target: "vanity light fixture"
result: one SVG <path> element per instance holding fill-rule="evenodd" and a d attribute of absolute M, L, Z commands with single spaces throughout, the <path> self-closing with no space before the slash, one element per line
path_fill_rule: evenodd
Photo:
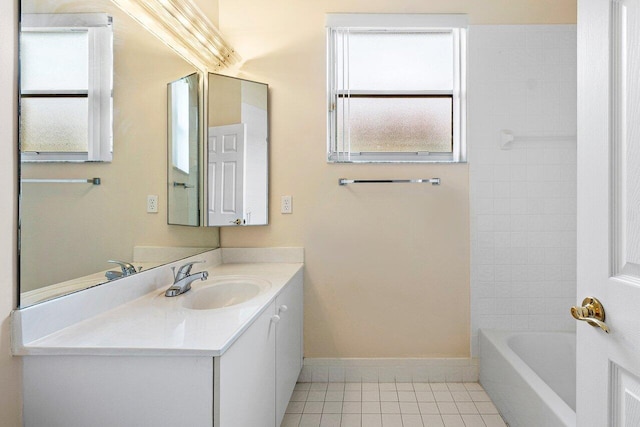
<path fill-rule="evenodd" d="M 241 59 L 234 50 L 223 38 L 221 34 L 202 11 L 190 0 L 111 0 L 124 11 L 139 22 L 164 43 L 173 49 L 186 60 L 202 71 L 214 71 L 231 65 Z"/>

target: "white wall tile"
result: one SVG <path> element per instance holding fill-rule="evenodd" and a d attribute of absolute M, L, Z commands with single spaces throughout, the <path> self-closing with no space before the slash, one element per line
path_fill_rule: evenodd
<path fill-rule="evenodd" d="M 558 141 L 515 143 L 507 151 L 498 147 L 500 131 L 507 128 L 517 135 L 576 135 L 576 26 L 556 26 L 474 26 L 470 32 L 469 53 L 469 157 L 470 161 L 472 250 L 471 254 L 472 356 L 477 354 L 477 331 L 478 327 L 526 330 L 574 330 L 575 326 L 565 312 L 575 297 L 576 217 L 576 144 Z M 540 322 L 537 311 L 539 306 L 546 307 L 545 319 Z M 446 377 L 446 371 L 436 371 L 434 375 Z M 532 293 L 542 296 L 534 300 Z"/>

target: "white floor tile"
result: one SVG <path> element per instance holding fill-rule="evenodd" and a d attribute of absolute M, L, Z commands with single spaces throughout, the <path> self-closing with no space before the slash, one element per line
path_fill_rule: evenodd
<path fill-rule="evenodd" d="M 462 417 L 465 427 L 486 427 L 485 423 L 480 415 L 472 415 L 466 414 L 460 416 Z"/>
<path fill-rule="evenodd" d="M 384 414 L 400 414 L 400 407 L 398 402 L 381 402 L 381 413 Z"/>
<path fill-rule="evenodd" d="M 360 413 L 356 414 L 346 414 L 346 413 L 342 415 L 341 427 L 361 427 L 361 417 L 362 417 Z"/>
<path fill-rule="evenodd" d="M 454 402 L 438 402 L 437 404 L 440 414 L 458 414 L 459 412 L 458 408 Z"/>
<path fill-rule="evenodd" d="M 379 384 L 377 383 L 362 383 L 362 390 L 363 392 L 372 391 L 379 391 Z"/>
<path fill-rule="evenodd" d="M 333 402 L 327 401 L 325 402 L 324 403 L 323 410 L 323 414 L 341 414 L 342 412 L 343 401 L 337 401 Z"/>
<path fill-rule="evenodd" d="M 455 402 L 470 402 L 472 401 L 471 397 L 467 391 L 451 391 L 452 396 Z"/>
<path fill-rule="evenodd" d="M 343 414 L 361 414 L 362 412 L 362 404 L 360 401 L 356 402 L 350 402 L 344 401 L 342 410 Z"/>
<path fill-rule="evenodd" d="M 283 420 L 281 424 L 281 427 L 298 427 L 299 425 L 302 414 L 285 414 L 283 418 Z"/>
<path fill-rule="evenodd" d="M 437 402 L 451 402 L 453 401 L 453 397 L 449 391 L 433 391 L 434 397 Z"/>
<path fill-rule="evenodd" d="M 493 403 L 489 401 L 487 402 L 475 402 L 475 404 L 480 414 L 496 414 L 498 413 L 497 409 Z"/>
<path fill-rule="evenodd" d="M 365 401 L 370 402 L 380 401 L 380 392 L 376 390 L 374 391 L 364 391 L 363 389 L 362 394 L 362 401 L 365 402 Z"/>
<path fill-rule="evenodd" d="M 318 427 L 320 426 L 321 418 L 321 414 L 316 414 L 306 413 L 302 415 L 300 422 L 299 427 Z"/>
<path fill-rule="evenodd" d="M 360 402 L 362 399 L 362 392 L 360 391 L 345 391 L 344 394 L 343 400 L 351 402 L 356 401 Z"/>
<path fill-rule="evenodd" d="M 335 414 L 323 413 L 321 419 L 320 427 L 340 427 L 341 423 L 341 419 L 342 415 L 339 413 Z"/>
<path fill-rule="evenodd" d="M 397 382 L 342 382 L 330 383 L 322 382 L 300 383 L 296 384 L 284 418 L 281 427 L 451 427 L 506 427 L 495 406 L 479 383 L 434 383 L 418 382 L 414 383 L 399 381 Z"/>
<path fill-rule="evenodd" d="M 423 421 L 424 427 L 444 427 L 444 423 L 441 416 L 439 415 L 422 415 L 422 419 Z"/>
<path fill-rule="evenodd" d="M 491 401 L 491 400 L 485 391 L 469 391 L 470 396 L 474 402 Z"/>
<path fill-rule="evenodd" d="M 400 415 L 398 414 L 382 414 L 382 423 L 383 427 L 403 427 L 402 424 L 402 419 Z"/>
<path fill-rule="evenodd" d="M 321 414 L 323 408 L 324 402 L 308 401 L 305 404 L 303 412 L 305 414 L 309 413 L 310 414 Z"/>
<path fill-rule="evenodd" d="M 422 392 L 431 391 L 431 387 L 430 387 L 429 383 L 413 383 L 414 391 L 418 392 Z"/>
<path fill-rule="evenodd" d="M 403 427 L 423 427 L 423 424 L 422 419 L 420 415 L 406 414 L 402 414 L 402 417 Z"/>
<path fill-rule="evenodd" d="M 444 422 L 445 427 L 465 427 L 462 419 L 460 415 L 442 415 L 442 418 Z"/>
<path fill-rule="evenodd" d="M 463 383 L 465 387 L 468 391 L 484 391 L 484 390 L 480 384 L 478 383 Z"/>
<path fill-rule="evenodd" d="M 319 401 L 323 402 L 325 399 L 326 392 L 324 391 L 317 391 L 311 390 L 310 392 L 309 390 L 306 401 Z"/>
<path fill-rule="evenodd" d="M 456 402 L 456 405 L 460 414 L 479 414 L 479 413 L 476 406 L 473 402 Z"/>
<path fill-rule="evenodd" d="M 365 414 L 380 414 L 381 412 L 381 406 L 380 402 L 362 402 L 362 413 Z"/>
<path fill-rule="evenodd" d="M 448 390 L 452 392 L 455 391 L 467 391 L 467 390 L 463 383 L 447 383 Z"/>
<path fill-rule="evenodd" d="M 292 401 L 291 403 L 290 401 L 285 412 L 287 413 L 296 414 L 301 414 L 303 411 L 305 404 L 305 402 L 300 402 Z"/>
<path fill-rule="evenodd" d="M 380 414 L 367 414 L 363 413 L 362 416 L 362 426 L 365 427 L 382 427 L 382 418 Z"/>
<path fill-rule="evenodd" d="M 327 389 L 328 393 L 330 391 L 344 391 L 345 387 L 345 383 L 341 382 L 336 382 L 334 383 L 328 383 Z"/>
<path fill-rule="evenodd" d="M 301 401 L 303 402 L 307 400 L 307 397 L 309 392 L 305 390 L 294 390 L 291 397 L 290 401 Z"/>
<path fill-rule="evenodd" d="M 494 415 L 482 415 L 482 417 L 487 427 L 506 427 L 506 425 L 500 415 L 496 414 Z"/>
<path fill-rule="evenodd" d="M 425 415 L 440 414 L 439 409 L 436 403 L 434 402 L 419 402 L 418 404 L 421 414 Z"/>
<path fill-rule="evenodd" d="M 396 385 L 396 389 L 399 391 L 414 391 L 413 383 L 407 383 L 397 382 Z"/>
<path fill-rule="evenodd" d="M 327 391 L 325 397 L 325 401 L 338 401 L 342 402 L 344 399 L 344 391 Z"/>
<path fill-rule="evenodd" d="M 432 383 L 430 384 L 432 391 L 447 391 L 449 390 L 447 384 L 445 383 Z"/>
<path fill-rule="evenodd" d="M 434 402 L 435 398 L 433 392 L 429 391 L 416 391 L 415 393 L 417 401 L 420 402 Z"/>
<path fill-rule="evenodd" d="M 415 402 L 417 401 L 415 392 L 413 391 L 399 391 L 397 392 L 398 396 L 398 401 L 403 402 Z"/>
<path fill-rule="evenodd" d="M 401 414 L 420 414 L 420 411 L 417 402 L 399 402 Z"/>
<path fill-rule="evenodd" d="M 311 385 L 310 390 L 313 391 L 326 391 L 328 386 L 328 383 L 320 382 L 312 382 Z"/>
<path fill-rule="evenodd" d="M 394 391 L 380 391 L 380 400 L 384 402 L 393 401 L 398 401 L 398 392 Z"/>

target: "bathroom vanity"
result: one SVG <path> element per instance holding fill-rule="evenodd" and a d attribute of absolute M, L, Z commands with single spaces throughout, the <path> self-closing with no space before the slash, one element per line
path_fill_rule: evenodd
<path fill-rule="evenodd" d="M 176 297 L 166 298 L 163 293 L 172 283 L 170 265 L 13 312 L 14 354 L 24 356 L 24 422 L 26 426 L 180 426 L 257 427 L 279 426 L 302 366 L 302 329 L 303 309 L 302 248 L 260 250 L 220 249 L 174 263 L 177 267 L 191 260 L 206 259 L 206 264 L 195 264 L 194 270 L 208 270 L 209 280 L 193 283 L 192 290 Z M 234 305 L 210 308 L 216 305 L 210 291 L 231 283 L 257 284 L 257 294 L 242 297 L 245 301 Z"/>

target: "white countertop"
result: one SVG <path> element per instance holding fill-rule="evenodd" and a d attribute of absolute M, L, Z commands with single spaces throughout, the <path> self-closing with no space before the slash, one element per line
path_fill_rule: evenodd
<path fill-rule="evenodd" d="M 164 292 L 170 283 L 140 297 L 31 341 L 14 346 L 14 355 L 111 355 L 220 356 L 275 298 L 294 276 L 302 274 L 302 263 L 235 263 L 204 267 L 209 273 L 209 280 L 218 280 L 223 276 L 250 276 L 269 281 L 272 285 L 269 289 L 250 300 L 234 306 L 211 310 L 193 310 L 182 307 L 183 299 L 188 293 L 172 298 L 164 297 Z M 206 285 L 208 281 L 197 281 L 192 284 L 193 290 Z M 194 267 L 194 273 L 203 269 Z"/>

